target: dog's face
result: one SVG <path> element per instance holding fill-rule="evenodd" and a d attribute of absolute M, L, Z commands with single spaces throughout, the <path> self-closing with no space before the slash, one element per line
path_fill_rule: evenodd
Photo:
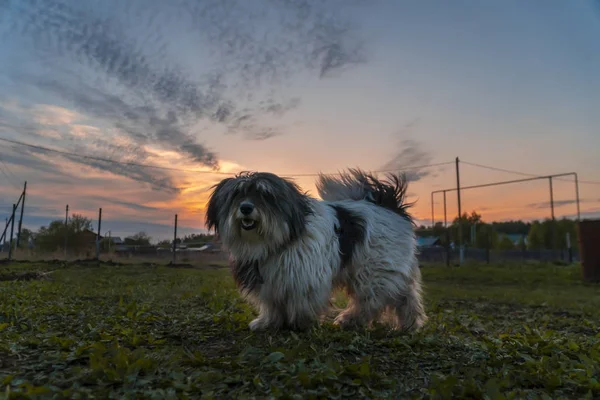
<path fill-rule="evenodd" d="M 243 173 L 233 178 L 226 178 L 214 187 L 209 199 L 206 216 L 206 222 L 209 229 L 215 228 L 225 244 L 264 245 L 271 247 L 278 246 L 295 239 L 304 231 L 307 216 L 312 212 L 309 197 L 301 191 L 296 184 L 271 173 L 256 172 L 252 173 Z"/>

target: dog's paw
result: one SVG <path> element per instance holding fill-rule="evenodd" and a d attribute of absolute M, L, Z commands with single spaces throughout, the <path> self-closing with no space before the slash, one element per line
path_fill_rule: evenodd
<path fill-rule="evenodd" d="M 267 329 L 268 325 L 264 319 L 259 317 L 251 321 L 248 326 L 251 331 L 262 331 Z"/>
<path fill-rule="evenodd" d="M 395 329 L 407 333 L 415 333 L 421 331 L 428 320 L 428 316 L 422 315 L 411 322 L 403 321 L 403 323 L 398 324 Z"/>
<path fill-rule="evenodd" d="M 333 325 L 338 326 L 342 329 L 346 330 L 355 329 L 362 327 L 365 325 L 358 317 L 352 315 L 344 314 L 339 314 L 333 322 Z"/>

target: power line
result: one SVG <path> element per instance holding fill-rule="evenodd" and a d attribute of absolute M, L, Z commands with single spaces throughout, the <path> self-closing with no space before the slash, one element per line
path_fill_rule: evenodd
<path fill-rule="evenodd" d="M 371 171 L 371 173 L 385 173 L 403 171 L 428 168 L 452 164 L 454 164 L 454 161 L 449 161 L 447 162 L 443 162 L 431 164 L 423 165 L 408 166 L 402 168 L 381 170 Z M 315 177 L 321 175 L 331 176 L 334 175 L 339 175 L 339 173 L 325 173 L 321 174 L 317 173 L 307 173 L 305 174 L 282 174 L 280 175 L 291 177 Z"/>
<path fill-rule="evenodd" d="M 510 173 L 530 177 L 540 177 L 543 175 L 539 175 L 510 170 L 494 167 L 489 166 L 476 163 L 468 162 L 461 159 L 460 162 L 464 164 L 500 172 Z M 598 185 L 600 185 L 600 181 L 596 181 L 578 180 L 579 183 Z M 572 182 L 572 180 L 557 178 L 554 179 L 567 182 Z"/>
<path fill-rule="evenodd" d="M 98 161 L 119 165 L 124 165 L 145 168 L 150 168 L 174 171 L 206 174 L 225 175 L 231 176 L 236 174 L 237 172 L 203 171 L 181 168 L 160 166 L 140 163 L 119 161 L 100 157 L 86 155 L 40 146 L 0 137 L 0 141 L 8 142 L 12 144 L 36 149 L 48 152 L 51 152 L 63 155 Z M 374 173 L 384 173 L 401 171 L 426 168 L 454 164 L 453 160 L 448 162 L 444 162 L 424 165 L 408 166 L 402 168 L 381 170 L 371 171 Z M 305 174 L 280 174 L 289 177 L 310 177 L 319 176 L 319 173 L 309 173 Z M 328 173 L 322 175 L 337 175 L 340 173 Z"/>

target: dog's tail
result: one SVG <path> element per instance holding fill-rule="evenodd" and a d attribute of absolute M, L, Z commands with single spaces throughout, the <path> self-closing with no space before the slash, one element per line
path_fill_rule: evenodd
<path fill-rule="evenodd" d="M 341 172 L 339 177 L 335 177 L 319 174 L 316 185 L 319 195 L 323 200 L 328 201 L 354 200 L 358 201 L 365 200 L 395 212 L 410 219 L 408 208 L 415 204 L 406 202 L 406 193 L 408 185 L 406 175 L 402 173 L 398 174 L 387 173 L 387 179 L 379 179 L 372 174 L 356 169 L 351 168 L 346 172 Z"/>

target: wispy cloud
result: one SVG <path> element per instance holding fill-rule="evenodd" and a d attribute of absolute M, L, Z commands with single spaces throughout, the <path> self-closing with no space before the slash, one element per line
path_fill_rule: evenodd
<path fill-rule="evenodd" d="M 364 60 L 356 26 L 342 15 L 339 1 L 324 2 L 312 0 L 248 3 L 234 0 L 180 1 L 169 3 L 150 1 L 135 9 L 115 2 L 113 12 L 108 12 L 110 5 L 87 4 L 84 8 L 74 2 L 56 0 L 50 1 L 25 0 L 1 5 L 12 12 L 10 31 L 13 37 L 17 34 L 38 52 L 40 57 L 50 54 L 44 69 L 52 68 L 54 79 L 49 81 L 47 70 L 36 80 L 22 79 L 70 101 L 82 112 L 104 118 L 117 125 L 127 121 L 137 125 L 141 122 L 153 129 L 132 135 L 139 138 L 147 136 L 165 145 L 174 146 L 197 162 L 213 167 L 219 166 L 215 154 L 196 141 L 189 128 L 199 120 L 225 125 L 230 133 L 244 131 L 246 138 L 264 139 L 280 133 L 280 128 L 257 126 L 261 115 L 280 115 L 294 109 L 299 103 L 297 98 L 282 100 L 260 85 L 279 83 L 293 72 L 317 70 L 321 77 Z M 200 50 L 213 51 L 212 58 L 218 66 L 199 76 L 184 69 L 168 56 L 174 36 L 166 33 L 165 25 L 170 31 L 205 46 Z M 137 35 L 132 35 L 128 23 L 136 27 Z M 152 43 L 148 43 L 146 35 L 152 35 Z M 247 91 L 240 97 L 241 87 Z M 266 92 L 265 99 L 256 98 Z M 352 5 L 346 1 L 344 7 Z"/>
<path fill-rule="evenodd" d="M 432 168 L 410 168 L 414 166 L 422 166 L 431 164 L 433 160 L 433 156 L 428 150 L 424 149 L 420 143 L 412 139 L 405 139 L 400 142 L 398 151 L 392 158 L 381 167 L 381 169 L 388 170 L 401 170 L 405 172 L 408 180 L 413 181 L 417 181 L 429 176 L 433 175 Z"/>
<path fill-rule="evenodd" d="M 551 208 L 552 203 L 549 201 L 545 201 L 547 202 L 543 202 L 531 203 L 526 205 L 527 208 L 542 209 Z M 554 200 L 553 202 L 554 208 L 558 208 L 563 207 L 568 205 L 572 205 L 576 204 L 576 200 L 574 198 L 569 200 Z M 580 204 L 594 203 L 593 200 L 584 199 L 580 199 Z"/>
<path fill-rule="evenodd" d="M 72 178 L 73 174 L 69 170 L 69 165 L 78 164 L 109 172 L 114 175 L 121 176 L 149 185 L 156 190 L 164 190 L 174 192 L 178 190 L 170 174 L 164 171 L 132 165 L 125 165 L 108 161 L 103 161 L 87 158 L 88 156 L 141 164 L 150 162 L 151 155 L 143 145 L 136 144 L 131 138 L 119 136 L 108 132 L 101 132 L 99 128 L 86 125 L 57 125 L 61 121 L 57 121 L 51 126 L 62 141 L 62 150 L 66 149 L 70 154 L 59 153 L 48 151 L 41 147 L 37 148 L 14 145 L 10 145 L 10 151 L 5 155 L 4 160 L 9 163 L 35 169 L 46 175 L 61 175 Z M 48 126 L 39 124 L 35 122 L 28 122 L 29 129 L 26 134 L 37 139 L 37 144 L 42 139 L 47 139 Z M 4 126 L 10 125 L 4 122 Z"/>

